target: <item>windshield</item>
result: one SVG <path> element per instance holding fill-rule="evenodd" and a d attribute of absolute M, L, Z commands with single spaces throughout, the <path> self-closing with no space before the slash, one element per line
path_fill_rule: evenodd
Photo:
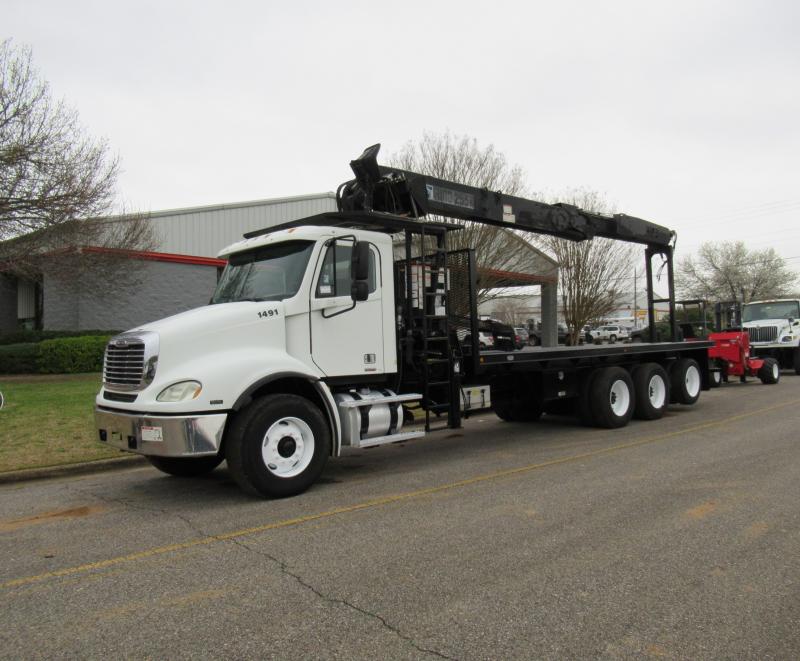
<path fill-rule="evenodd" d="M 211 300 L 211 304 L 245 301 L 272 301 L 290 298 L 296 294 L 300 286 L 314 245 L 313 241 L 290 241 L 264 247 L 253 251 L 232 255 L 219 281 L 215 292 Z"/>
<path fill-rule="evenodd" d="M 800 317 L 800 312 L 797 301 L 781 301 L 777 302 L 773 302 L 750 304 L 744 306 L 743 313 L 743 322 L 747 322 L 768 319 L 785 319 L 792 318 L 796 319 Z"/>

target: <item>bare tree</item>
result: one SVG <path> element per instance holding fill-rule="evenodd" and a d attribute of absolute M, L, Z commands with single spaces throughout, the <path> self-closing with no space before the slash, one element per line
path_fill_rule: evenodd
<path fill-rule="evenodd" d="M 570 343 L 576 344 L 581 336 L 582 329 L 588 322 L 604 318 L 618 307 L 623 294 L 629 290 L 633 259 L 636 251 L 634 247 L 626 243 L 600 238 L 579 242 L 548 236 L 541 236 L 536 242 L 559 262 L 559 290 L 564 318 L 569 334 Z M 570 204 L 595 213 L 608 213 L 612 211 L 601 195 L 595 191 L 576 189 L 560 195 L 556 201 Z"/>
<path fill-rule="evenodd" d="M 525 308 L 524 302 L 518 298 L 510 296 L 506 296 L 495 301 L 492 316 L 497 319 L 513 327 L 521 324 L 521 318 L 524 314 Z"/>
<path fill-rule="evenodd" d="M 455 182 L 501 192 L 511 195 L 524 196 L 526 192 L 524 173 L 520 166 L 509 165 L 505 157 L 492 146 L 480 147 L 475 139 L 467 136 L 455 136 L 448 132 L 443 134 L 425 133 L 418 142 L 409 142 L 389 159 L 392 166 Z M 508 294 L 507 286 L 514 279 L 512 274 L 553 275 L 556 267 L 544 260 L 538 260 L 532 244 L 518 232 L 478 223 L 432 216 L 431 220 L 462 223 L 465 229 L 450 234 L 448 241 L 450 249 L 475 248 L 476 254 L 478 301 L 480 303 Z"/>
<path fill-rule="evenodd" d="M 30 48 L 15 48 L 9 39 L 0 43 L 0 263 L 2 269 L 34 277 L 42 271 L 44 255 L 62 257 L 56 261 L 72 263 L 84 277 L 98 269 L 100 261 L 106 281 L 110 277 L 109 268 L 127 261 L 119 259 L 133 251 L 150 249 L 155 243 L 147 217 L 133 214 L 112 223 L 100 219 L 113 211 L 119 160 L 111 155 L 106 140 L 89 137 L 79 122 L 77 113 L 63 102 L 52 99 L 49 87 L 34 66 Z M 103 255 L 91 265 L 86 248 Z M 118 272 L 132 272 L 128 264 L 122 264 Z M 114 260 L 109 260 L 109 251 L 116 251 Z"/>
<path fill-rule="evenodd" d="M 744 242 L 708 242 L 702 244 L 696 256 L 688 256 L 679 261 L 675 282 L 683 295 L 717 301 L 727 300 L 744 302 L 787 295 L 796 284 L 797 274 L 788 268 L 783 258 L 772 248 L 760 250 L 748 250 Z"/>

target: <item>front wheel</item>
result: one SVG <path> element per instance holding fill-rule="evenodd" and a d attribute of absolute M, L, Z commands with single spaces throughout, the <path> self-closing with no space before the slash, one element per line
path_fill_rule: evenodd
<path fill-rule="evenodd" d="M 330 453 L 331 437 L 327 421 L 318 407 L 303 397 L 289 394 L 277 394 L 263 397 L 255 401 L 236 418 L 226 439 L 226 459 L 232 475 L 241 488 L 252 495 L 267 497 L 284 497 L 298 494 L 309 488 L 322 472 Z"/>
<path fill-rule="evenodd" d="M 763 365 L 758 371 L 758 376 L 763 384 L 777 384 L 780 378 L 780 368 L 777 360 L 768 357 L 764 359 Z"/>
<path fill-rule="evenodd" d="M 206 474 L 212 471 L 222 462 L 224 458 L 221 453 L 217 455 L 201 457 L 173 457 L 147 456 L 148 461 L 157 469 L 167 474 L 179 477 L 193 477 Z"/>

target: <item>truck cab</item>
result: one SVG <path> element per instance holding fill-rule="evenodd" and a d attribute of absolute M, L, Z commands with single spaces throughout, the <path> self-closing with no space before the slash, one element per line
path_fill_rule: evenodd
<path fill-rule="evenodd" d="M 291 480 L 313 464 L 324 465 L 318 454 L 338 454 L 343 440 L 349 444 L 353 431 L 338 413 L 333 391 L 336 383 L 365 387 L 355 396 L 376 398 L 369 384 L 386 386 L 387 376 L 398 372 L 394 315 L 392 240 L 389 234 L 333 227 L 301 226 L 246 239 L 224 249 L 219 256 L 229 260 L 208 305 L 136 328 L 111 339 L 106 352 L 103 387 L 96 399 L 96 417 L 101 441 L 121 449 L 146 455 L 157 468 L 173 474 L 197 474 L 221 463 L 224 433 L 236 416 L 239 427 L 248 427 L 241 414 L 258 399 L 267 399 L 279 413 L 269 428 L 262 429 L 264 463 L 279 478 L 274 489 L 264 485 L 271 480 L 248 475 L 241 480 L 249 491 L 282 496 Z M 399 433 L 404 419 L 384 387 L 365 427 L 370 438 Z M 354 256 L 362 259 L 355 274 Z M 366 431 L 359 419 L 359 433 Z"/>
<path fill-rule="evenodd" d="M 751 351 L 754 355 L 774 357 L 783 368 L 795 369 L 795 373 L 800 374 L 800 299 L 777 299 L 773 300 L 754 301 L 744 305 L 742 311 L 742 327 L 749 333 Z"/>

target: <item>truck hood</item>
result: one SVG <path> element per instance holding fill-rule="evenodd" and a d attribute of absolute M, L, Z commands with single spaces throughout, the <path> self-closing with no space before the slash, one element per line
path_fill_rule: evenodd
<path fill-rule="evenodd" d="M 159 351 L 158 377 L 200 356 L 212 357 L 224 347 L 251 348 L 254 352 L 270 348 L 285 351 L 285 312 L 284 303 L 280 301 L 258 302 L 245 301 L 204 306 L 138 327 L 129 332 L 148 331 L 158 333 Z"/>

